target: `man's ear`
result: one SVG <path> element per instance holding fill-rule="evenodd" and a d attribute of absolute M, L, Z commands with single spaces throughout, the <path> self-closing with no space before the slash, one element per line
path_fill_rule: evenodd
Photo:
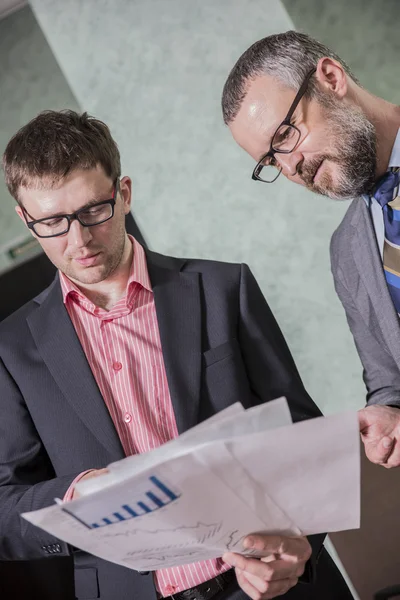
<path fill-rule="evenodd" d="M 132 182 L 130 178 L 126 176 L 120 180 L 120 194 L 124 204 L 124 211 L 126 215 L 130 212 L 132 200 Z"/>
<path fill-rule="evenodd" d="M 18 204 L 15 208 L 16 213 L 17 213 L 21 220 L 25 223 L 25 220 L 21 206 Z"/>
<path fill-rule="evenodd" d="M 338 98 L 342 99 L 346 96 L 348 88 L 348 77 L 341 64 L 335 59 L 328 57 L 323 57 L 318 61 L 316 73 L 316 77 L 321 87 L 327 92 L 335 94 Z"/>
<path fill-rule="evenodd" d="M 16 213 L 26 226 L 26 221 L 22 208 L 18 203 L 17 206 L 15 208 Z M 27 227 L 27 228 L 31 234 L 34 238 L 37 238 L 33 230 Z"/>

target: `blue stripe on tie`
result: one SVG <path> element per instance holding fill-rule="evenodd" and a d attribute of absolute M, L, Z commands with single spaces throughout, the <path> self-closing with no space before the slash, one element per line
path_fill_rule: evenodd
<path fill-rule="evenodd" d="M 396 221 L 400 221 L 400 210 L 394 210 L 393 208 L 393 220 Z"/>
<path fill-rule="evenodd" d="M 400 288 L 400 277 L 390 272 L 385 270 L 385 274 L 386 280 L 389 285 L 394 287 L 396 288 Z"/>

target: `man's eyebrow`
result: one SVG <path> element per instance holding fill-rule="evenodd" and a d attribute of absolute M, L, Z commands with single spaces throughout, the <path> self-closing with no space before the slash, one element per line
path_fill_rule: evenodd
<path fill-rule="evenodd" d="M 94 198 L 84 205 L 79 209 L 77 210 L 81 210 L 84 209 L 101 202 L 105 202 L 112 198 L 103 198 L 97 197 L 99 198 Z M 103 193 L 102 195 L 104 195 Z"/>
<path fill-rule="evenodd" d="M 89 208 L 92 206 L 101 202 L 104 202 L 112 198 L 103 199 L 99 198 L 93 198 L 93 199 L 89 201 L 81 207 L 76 211 L 75 212 Z M 45 218 L 50 218 L 63 216 L 71 213 L 67 213 L 59 211 L 60 212 L 55 213 L 51 213 L 48 217 L 42 217 Z"/>

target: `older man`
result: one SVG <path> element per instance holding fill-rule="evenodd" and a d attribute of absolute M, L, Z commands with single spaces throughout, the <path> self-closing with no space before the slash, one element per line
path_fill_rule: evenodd
<path fill-rule="evenodd" d="M 256 163 L 251 177 L 256 181 L 271 184 L 282 174 L 295 183 L 305 186 L 312 191 L 337 199 L 354 198 L 341 224 L 333 236 L 331 246 L 332 269 L 337 292 L 342 302 L 364 369 L 364 378 L 367 388 L 367 407 L 359 412 L 361 433 L 369 459 L 386 467 L 398 466 L 400 462 L 400 207 L 399 187 L 400 173 L 400 107 L 376 97 L 361 86 L 344 61 L 327 47 L 307 35 L 290 31 L 262 39 L 245 51 L 234 66 L 225 84 L 222 99 L 223 117 L 237 143 L 253 157 Z"/>

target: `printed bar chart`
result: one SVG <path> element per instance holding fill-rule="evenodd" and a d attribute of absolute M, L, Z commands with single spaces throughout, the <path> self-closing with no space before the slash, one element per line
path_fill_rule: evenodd
<path fill-rule="evenodd" d="M 86 525 L 93 529 L 110 525 L 120 522 L 139 517 L 156 511 L 173 502 L 179 498 L 179 495 L 172 490 L 156 476 L 151 476 L 148 479 L 141 496 L 132 502 L 123 504 L 114 512 L 95 521 L 90 523 L 86 522 Z"/>

